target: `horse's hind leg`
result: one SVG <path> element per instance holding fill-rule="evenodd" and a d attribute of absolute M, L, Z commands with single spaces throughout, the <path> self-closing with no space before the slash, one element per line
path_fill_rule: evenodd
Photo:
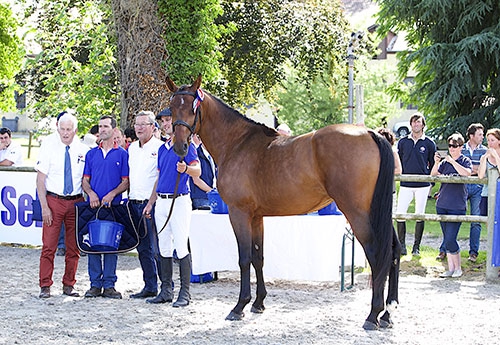
<path fill-rule="evenodd" d="M 254 220 L 252 224 L 252 264 L 255 270 L 257 282 L 256 297 L 255 301 L 252 305 L 251 311 L 255 313 L 261 313 L 265 310 L 264 301 L 267 294 L 263 274 L 263 232 L 263 218 L 261 217 Z"/>
<path fill-rule="evenodd" d="M 399 274 L 396 274 L 399 272 L 401 245 L 394 230 L 393 239 L 393 259 L 389 275 L 388 294 L 386 302 L 386 310 L 380 319 L 380 326 L 383 328 L 391 328 L 393 324 L 391 318 L 391 313 L 396 309 L 399 302 L 398 296 Z"/>
<path fill-rule="evenodd" d="M 363 247 L 365 252 L 366 258 L 371 268 L 372 274 L 372 297 L 370 314 L 365 321 L 363 328 L 366 330 L 377 330 L 379 327 L 378 316 L 384 309 L 384 295 L 385 279 L 377 279 L 381 275 L 385 275 L 387 277 L 388 272 L 382 272 L 378 267 L 375 260 L 380 260 L 379 256 L 381 255 L 379 248 L 377 248 L 377 241 L 370 235 L 368 218 L 363 222 L 359 219 L 355 220 L 356 224 L 350 223 L 356 236 Z"/>

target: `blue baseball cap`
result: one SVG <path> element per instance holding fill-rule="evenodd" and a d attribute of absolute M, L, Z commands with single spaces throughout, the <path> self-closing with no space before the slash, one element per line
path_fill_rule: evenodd
<path fill-rule="evenodd" d="M 166 108 L 162 110 L 161 110 L 156 117 L 156 119 L 158 119 L 163 116 L 172 116 L 172 112 L 171 112 L 170 108 Z"/>

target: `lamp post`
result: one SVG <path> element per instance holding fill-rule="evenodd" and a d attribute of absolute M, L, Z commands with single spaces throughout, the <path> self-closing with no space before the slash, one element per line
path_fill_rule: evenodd
<path fill-rule="evenodd" d="M 359 45 L 360 40 L 362 39 L 364 34 L 361 30 L 357 32 L 352 32 L 349 44 L 347 50 L 348 72 L 348 123 L 353 124 L 354 94 L 354 61 L 356 58 L 354 51 Z"/>

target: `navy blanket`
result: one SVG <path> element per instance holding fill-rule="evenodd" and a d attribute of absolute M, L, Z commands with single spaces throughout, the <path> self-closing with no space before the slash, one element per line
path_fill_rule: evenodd
<path fill-rule="evenodd" d="M 109 208 L 91 208 L 88 202 L 80 202 L 75 204 L 76 210 L 76 221 L 77 243 L 80 250 L 86 253 L 92 254 L 113 253 L 123 253 L 135 249 L 139 242 L 139 232 L 144 230 L 140 230 L 138 224 L 139 226 L 140 219 L 134 219 L 129 209 L 128 203 L 126 204 L 114 204 Z M 121 239 L 119 247 L 116 251 L 107 251 L 105 252 L 94 250 L 88 245 L 88 230 L 87 223 L 90 221 L 95 220 L 98 215 L 98 219 L 118 222 L 124 225 L 124 230 Z"/>

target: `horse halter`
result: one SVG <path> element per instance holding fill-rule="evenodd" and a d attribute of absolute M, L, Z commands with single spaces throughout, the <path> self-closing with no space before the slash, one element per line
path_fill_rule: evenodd
<path fill-rule="evenodd" d="M 191 127 L 187 122 L 180 120 L 176 120 L 172 125 L 173 131 L 177 125 L 181 125 L 189 129 L 192 135 L 193 133 L 194 135 L 198 119 L 201 127 L 201 114 L 200 105 L 204 98 L 203 92 L 199 88 L 196 92 L 184 91 L 178 91 L 173 93 L 172 98 L 178 95 L 188 95 L 194 97 L 193 106 L 193 112 L 195 116 L 194 122 Z M 199 91 L 202 93 L 200 97 Z"/>

